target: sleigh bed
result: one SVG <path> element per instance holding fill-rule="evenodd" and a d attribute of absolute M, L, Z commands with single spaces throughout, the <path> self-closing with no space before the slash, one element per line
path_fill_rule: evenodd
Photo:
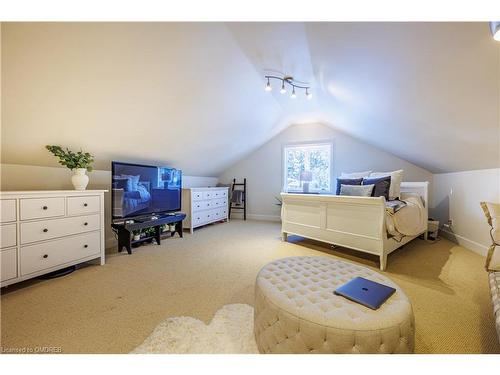
<path fill-rule="evenodd" d="M 408 207 L 401 208 L 401 212 L 391 212 L 384 197 L 360 197 L 331 195 L 297 194 L 282 193 L 282 230 L 283 240 L 287 241 L 287 235 L 292 234 L 376 255 L 380 257 L 380 269 L 385 270 L 387 262 L 387 255 L 422 234 L 426 237 L 427 231 L 428 209 L 428 182 L 402 182 L 401 187 L 401 200 L 407 203 Z M 405 229 L 405 223 L 411 222 L 411 229 Z"/>

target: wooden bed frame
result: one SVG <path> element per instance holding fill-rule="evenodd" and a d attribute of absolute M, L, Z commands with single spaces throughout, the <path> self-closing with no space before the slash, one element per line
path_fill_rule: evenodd
<path fill-rule="evenodd" d="M 422 234 L 426 239 L 427 231 L 428 207 L 428 182 L 402 182 L 401 187 L 401 193 L 416 193 L 423 199 L 425 210 L 425 224 L 420 233 L 414 236 L 406 236 L 399 242 L 393 238 L 388 238 L 386 227 L 386 206 L 384 197 L 360 197 L 329 195 L 301 194 L 282 193 L 282 237 L 285 242 L 288 234 L 296 235 L 376 255 L 380 257 L 380 269 L 385 271 L 387 262 L 387 255 Z"/>

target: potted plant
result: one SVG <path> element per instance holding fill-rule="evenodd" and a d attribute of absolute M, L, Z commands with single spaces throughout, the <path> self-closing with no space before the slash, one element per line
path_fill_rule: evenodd
<path fill-rule="evenodd" d="M 133 231 L 133 240 L 140 240 L 141 236 L 141 231 L 139 230 L 135 230 L 137 231 Z"/>
<path fill-rule="evenodd" d="M 71 179 L 73 185 L 76 190 L 85 190 L 89 182 L 89 178 L 86 174 L 87 171 L 92 171 L 92 164 L 94 160 L 93 155 L 87 152 L 80 151 L 74 152 L 66 148 L 65 151 L 62 147 L 55 145 L 47 145 L 46 149 L 59 159 L 59 163 L 75 172 Z"/>

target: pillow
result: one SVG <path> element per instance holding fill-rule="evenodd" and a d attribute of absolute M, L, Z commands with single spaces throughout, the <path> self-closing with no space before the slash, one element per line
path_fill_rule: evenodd
<path fill-rule="evenodd" d="M 346 173 L 342 172 L 340 178 L 347 179 L 355 179 L 368 177 L 372 171 L 371 170 L 369 171 L 360 172 Z"/>
<path fill-rule="evenodd" d="M 340 195 L 347 196 L 361 196 L 370 197 L 372 193 L 374 186 L 375 185 L 341 185 L 340 194 Z"/>
<path fill-rule="evenodd" d="M 113 188 L 118 189 L 123 189 L 125 192 L 126 190 L 129 179 L 125 178 L 115 178 L 113 184 Z"/>
<path fill-rule="evenodd" d="M 372 194 L 373 197 L 378 197 L 383 196 L 387 200 L 389 200 L 389 194 L 391 182 L 391 178 L 392 177 L 388 176 L 387 177 L 373 178 L 364 178 L 362 184 L 363 185 L 374 185 L 374 188 Z"/>
<path fill-rule="evenodd" d="M 389 193 L 389 199 L 399 199 L 400 195 L 400 188 L 403 178 L 403 170 L 396 170 L 398 171 L 386 172 L 379 172 L 371 173 L 369 177 L 371 178 L 380 177 L 385 177 L 389 176 L 391 177 L 391 181 Z"/>
<path fill-rule="evenodd" d="M 337 184 L 336 191 L 336 195 L 340 195 L 341 185 L 361 185 L 363 180 L 362 178 L 352 179 L 345 179 L 337 178 Z"/>
<path fill-rule="evenodd" d="M 131 175 L 125 175 L 123 174 L 119 177 L 126 178 L 127 180 L 127 189 L 126 187 L 125 191 L 134 191 L 138 190 L 138 185 L 140 177 L 140 175 L 135 175 L 137 176 Z"/>

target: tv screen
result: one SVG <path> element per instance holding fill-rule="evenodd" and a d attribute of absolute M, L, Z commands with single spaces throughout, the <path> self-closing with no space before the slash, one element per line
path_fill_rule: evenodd
<path fill-rule="evenodd" d="M 153 214 L 157 214 L 180 211 L 181 207 L 181 186 L 182 175 L 181 171 L 173 168 L 142 165 L 117 162 L 112 162 L 112 211 L 113 219 L 122 219 Z"/>

